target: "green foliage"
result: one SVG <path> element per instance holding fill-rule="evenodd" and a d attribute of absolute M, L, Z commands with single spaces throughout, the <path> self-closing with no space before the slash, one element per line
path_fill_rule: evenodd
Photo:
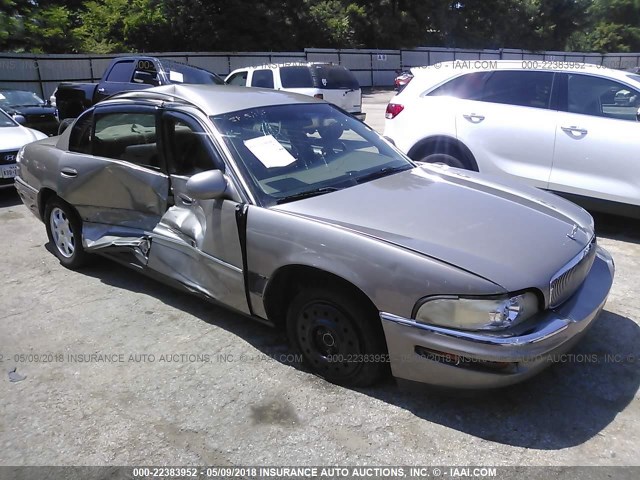
<path fill-rule="evenodd" d="M 594 0 L 587 10 L 589 21 L 587 28 L 573 34 L 568 43 L 571 48 L 602 52 L 623 52 L 640 51 L 640 0 Z"/>
<path fill-rule="evenodd" d="M 0 50 L 19 52 L 84 52 L 99 53 L 161 51 L 292 51 L 310 47 L 355 48 L 410 48 L 427 45 L 472 48 L 522 48 L 534 50 L 556 50 L 573 49 L 603 51 L 640 51 L 640 0 L 288 0 L 258 0 L 251 2 L 236 0 L 0 0 Z"/>

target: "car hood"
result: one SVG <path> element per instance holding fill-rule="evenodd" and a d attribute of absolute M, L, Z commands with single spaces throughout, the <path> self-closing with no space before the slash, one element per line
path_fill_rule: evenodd
<path fill-rule="evenodd" d="M 10 114 L 14 114 L 29 115 L 50 115 L 55 116 L 55 107 L 45 105 L 37 106 L 14 106 L 6 108 L 5 111 Z"/>
<path fill-rule="evenodd" d="M 0 127 L 0 150 L 5 151 L 16 150 L 26 144 L 46 137 L 47 136 L 38 131 L 21 126 L 17 126 L 13 127 Z"/>
<path fill-rule="evenodd" d="M 447 167 L 426 166 L 416 168 L 335 192 L 273 207 L 277 210 L 332 224 L 417 252 L 473 273 L 511 291 L 541 286 L 588 244 L 594 233 L 592 217 L 581 208 L 557 196 L 507 181 Z"/>

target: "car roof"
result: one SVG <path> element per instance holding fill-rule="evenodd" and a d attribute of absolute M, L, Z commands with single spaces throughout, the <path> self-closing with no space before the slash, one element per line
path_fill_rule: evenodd
<path fill-rule="evenodd" d="M 104 104 L 124 98 L 133 99 L 157 99 L 161 96 L 193 104 L 209 116 L 216 115 L 258 107 L 293 104 L 327 103 L 309 96 L 289 92 L 270 89 L 235 86 L 227 85 L 173 84 L 132 92 L 125 92 L 102 102 Z"/>
<path fill-rule="evenodd" d="M 330 62 L 286 62 L 282 63 L 271 63 L 260 65 L 255 65 L 238 68 L 229 73 L 232 74 L 238 71 L 246 71 L 260 69 L 268 69 L 275 70 L 284 67 L 306 67 L 318 65 L 338 67 L 341 68 L 346 68 L 341 65 Z"/>
<path fill-rule="evenodd" d="M 465 73 L 480 71 L 505 70 L 527 70 L 592 74 L 618 80 L 636 82 L 628 76 L 630 72 L 612 69 L 599 65 L 560 60 L 474 60 L 460 60 L 441 62 L 436 65 L 415 67 L 411 68 L 411 73 L 417 77 L 427 76 L 432 80 L 449 78 Z"/>

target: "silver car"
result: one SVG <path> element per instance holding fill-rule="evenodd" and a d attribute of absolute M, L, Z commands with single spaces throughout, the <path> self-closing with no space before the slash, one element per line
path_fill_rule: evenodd
<path fill-rule="evenodd" d="M 549 193 L 445 166 L 418 166 L 364 124 L 327 103 L 297 94 L 254 88 L 178 85 L 121 94 L 86 111 L 61 136 L 32 143 L 19 152 L 16 186 L 25 204 L 42 220 L 61 264 L 78 269 L 95 254 L 100 254 L 207 299 L 217 301 L 260 322 L 286 329 L 292 346 L 301 352 L 310 370 L 334 383 L 360 386 L 372 384 L 389 370 L 397 378 L 459 388 L 486 388 L 512 384 L 535 374 L 572 346 L 586 332 L 605 304 L 614 276 L 613 260 L 596 242 L 592 217 L 582 209 Z"/>

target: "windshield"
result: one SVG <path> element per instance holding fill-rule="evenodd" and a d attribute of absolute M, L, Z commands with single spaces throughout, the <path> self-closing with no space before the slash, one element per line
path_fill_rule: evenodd
<path fill-rule="evenodd" d="M 13 127 L 17 126 L 17 123 L 8 115 L 4 112 L 5 111 L 0 110 L 0 128 L 3 127 Z"/>
<path fill-rule="evenodd" d="M 638 74 L 627 74 L 627 76 L 636 82 L 640 84 L 640 75 Z"/>
<path fill-rule="evenodd" d="M 221 85 L 225 83 L 224 80 L 217 75 L 206 70 L 167 60 L 161 60 L 161 64 L 166 71 L 167 75 L 172 83 L 202 84 Z"/>
<path fill-rule="evenodd" d="M 211 119 L 224 139 L 260 202 L 267 206 L 348 187 L 413 167 L 412 163 L 367 126 L 328 104 L 292 104 L 256 108 L 215 116 Z"/>
<path fill-rule="evenodd" d="M 0 93 L 0 107 L 33 106 L 39 106 L 44 104 L 45 102 L 33 92 L 14 90 L 2 90 Z"/>

